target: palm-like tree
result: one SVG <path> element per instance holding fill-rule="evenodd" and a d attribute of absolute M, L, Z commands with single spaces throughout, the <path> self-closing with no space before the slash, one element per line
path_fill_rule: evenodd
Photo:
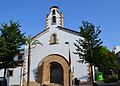
<path fill-rule="evenodd" d="M 27 68 L 28 66 L 27 70 L 28 74 L 27 75 L 27 86 L 29 86 L 30 80 L 30 69 L 31 55 L 31 46 L 34 45 L 34 47 L 33 48 L 37 46 L 37 44 L 39 44 L 43 46 L 42 43 L 41 43 L 37 40 L 33 39 L 35 38 L 30 36 L 32 35 L 28 35 L 26 43 L 28 46 L 28 61 Z"/>

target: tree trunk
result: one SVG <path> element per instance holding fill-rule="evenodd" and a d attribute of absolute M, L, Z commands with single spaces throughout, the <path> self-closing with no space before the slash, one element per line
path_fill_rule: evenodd
<path fill-rule="evenodd" d="M 28 48 L 28 66 L 27 70 L 28 68 L 27 73 L 28 71 L 27 78 L 27 86 L 31 86 L 29 85 L 30 83 L 30 66 L 31 56 L 30 58 L 31 52 L 31 47 L 29 43 Z"/>
<path fill-rule="evenodd" d="M 91 72 L 91 81 L 94 86 L 94 83 L 93 74 L 93 70 L 92 66 L 94 65 L 90 64 Z"/>
<path fill-rule="evenodd" d="M 4 77 L 3 82 L 3 86 L 6 86 L 6 76 L 5 78 L 6 74 L 6 68 L 4 68 L 4 74 L 3 79 Z"/>

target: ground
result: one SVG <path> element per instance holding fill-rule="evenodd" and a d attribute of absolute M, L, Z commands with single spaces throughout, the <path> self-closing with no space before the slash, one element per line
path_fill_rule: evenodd
<path fill-rule="evenodd" d="M 120 86 L 120 80 L 116 81 L 118 82 L 107 83 L 101 82 L 103 81 L 99 82 L 95 82 L 96 84 L 96 86 Z M 92 84 L 85 84 L 83 85 L 79 85 L 82 86 L 92 86 Z"/>

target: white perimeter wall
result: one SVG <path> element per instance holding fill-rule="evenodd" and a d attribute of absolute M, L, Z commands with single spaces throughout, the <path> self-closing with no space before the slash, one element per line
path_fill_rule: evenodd
<path fill-rule="evenodd" d="M 13 70 L 13 76 L 8 77 L 8 81 L 10 82 L 8 82 L 9 86 L 14 85 L 20 85 L 21 83 L 22 78 L 21 74 L 22 70 L 21 72 L 21 67 L 16 67 L 18 68 L 11 68 L 8 70 Z"/>

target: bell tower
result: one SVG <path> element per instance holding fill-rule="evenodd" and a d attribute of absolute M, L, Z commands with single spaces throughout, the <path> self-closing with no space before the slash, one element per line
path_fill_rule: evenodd
<path fill-rule="evenodd" d="M 46 17 L 46 29 L 47 29 L 52 26 L 54 25 L 64 27 L 64 24 L 63 15 L 60 11 L 59 13 L 59 8 L 57 6 L 53 6 L 50 8 L 50 12 Z"/>

